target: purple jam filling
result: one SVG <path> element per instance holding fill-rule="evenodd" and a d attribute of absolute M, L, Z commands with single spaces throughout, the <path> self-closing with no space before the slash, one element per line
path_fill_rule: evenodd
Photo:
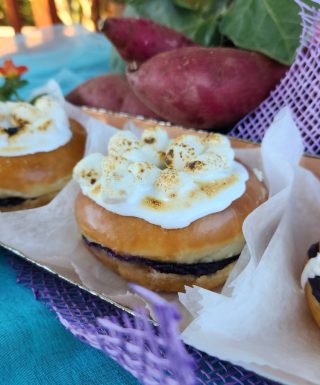
<path fill-rule="evenodd" d="M 309 282 L 312 289 L 312 293 L 313 295 L 317 300 L 320 304 L 320 277 L 318 276 L 314 277 L 316 278 L 309 278 Z"/>
<path fill-rule="evenodd" d="M 315 258 L 320 250 L 319 251 L 320 246 L 320 242 L 318 242 L 316 243 L 311 245 L 309 249 L 308 250 L 308 258 L 311 259 L 311 258 Z"/>
<path fill-rule="evenodd" d="M 8 197 L 6 198 L 0 198 L 0 207 L 4 207 L 20 205 L 21 204 L 26 200 L 25 198 L 15 197 Z"/>
<path fill-rule="evenodd" d="M 234 256 L 218 261 L 211 262 L 205 263 L 196 263 L 192 264 L 182 263 L 173 263 L 156 261 L 148 259 L 143 257 L 131 255 L 123 254 L 119 254 L 109 248 L 97 243 L 89 241 L 86 237 L 83 236 L 83 240 L 90 248 L 94 248 L 102 251 L 110 257 L 114 258 L 130 263 L 138 264 L 150 267 L 157 271 L 163 273 L 185 275 L 191 275 L 199 277 L 205 275 L 213 274 L 227 266 L 238 259 L 239 255 Z"/>
<path fill-rule="evenodd" d="M 320 304 L 320 277 L 318 276 L 314 277 L 316 278 L 309 278 L 309 282 L 312 289 L 312 293 L 313 295 L 317 300 Z M 310 246 L 308 251 L 308 255 L 309 259 L 314 258 L 317 256 L 318 252 L 320 252 L 320 242 L 318 242 Z"/>

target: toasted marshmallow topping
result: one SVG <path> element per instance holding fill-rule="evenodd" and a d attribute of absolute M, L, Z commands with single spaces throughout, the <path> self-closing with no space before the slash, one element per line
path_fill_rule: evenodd
<path fill-rule="evenodd" d="M 65 144 L 71 139 L 72 133 L 69 126 L 68 118 L 62 107 L 59 103 L 49 96 L 43 96 L 36 100 L 34 105 L 24 102 L 0 102 L 0 156 L 10 157 L 31 154 L 39 152 L 46 152 L 51 151 Z"/>
<path fill-rule="evenodd" d="M 203 137 L 191 135 L 182 135 L 177 138 L 170 140 L 165 130 L 157 127 L 143 131 L 141 139 L 137 138 L 132 132 L 126 131 L 119 132 L 110 139 L 108 147 L 108 155 L 92 154 L 81 160 L 74 169 L 74 179 L 78 181 L 84 194 L 109 211 L 126 216 L 134 216 L 168 229 L 181 228 L 202 217 L 225 209 L 245 192 L 245 184 L 249 176 L 245 167 L 234 161 L 234 153 L 227 138 L 218 134 L 209 134 Z"/>
<path fill-rule="evenodd" d="M 315 276 L 320 276 L 320 253 L 317 253 L 317 256 L 314 258 L 310 258 L 305 266 L 301 276 L 301 286 L 303 290 L 308 280 L 317 277 Z"/>

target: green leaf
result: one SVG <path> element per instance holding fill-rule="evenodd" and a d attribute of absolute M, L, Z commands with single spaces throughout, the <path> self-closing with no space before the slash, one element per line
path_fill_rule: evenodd
<path fill-rule="evenodd" d="M 134 5 L 128 5 L 125 10 L 124 16 L 143 17 L 151 19 L 155 21 L 160 24 L 162 24 L 182 32 L 190 27 L 190 25 L 195 25 L 201 17 L 201 15 L 199 15 L 195 12 L 180 8 L 176 7 L 172 2 L 172 0 L 147 0 L 141 1 L 134 0 Z"/>
<path fill-rule="evenodd" d="M 141 4 L 143 3 L 147 0 L 124 0 L 122 1 L 126 4 L 130 4 L 132 5 Z"/>
<path fill-rule="evenodd" d="M 40 94 L 39 94 L 35 96 L 30 100 L 29 101 L 30 104 L 35 105 L 36 101 L 40 98 L 47 95 L 47 93 L 42 93 Z"/>
<path fill-rule="evenodd" d="M 15 85 L 15 88 L 21 88 L 27 85 L 29 82 L 26 80 L 18 78 L 18 79 Z"/>
<path fill-rule="evenodd" d="M 185 34 L 198 43 L 205 46 L 220 44 L 221 36 L 218 27 L 218 19 L 227 12 L 229 0 L 181 0 L 189 3 L 202 4 L 202 8 L 197 11 L 178 7 L 173 4 L 174 0 L 146 0 L 143 2 L 139 1 L 133 6 L 127 6 L 124 14 L 125 16 L 144 17 L 152 19 L 158 23 L 167 26 Z"/>
<path fill-rule="evenodd" d="M 6 101 L 7 99 L 7 97 L 3 89 L 0 88 L 0 102 Z"/>
<path fill-rule="evenodd" d="M 216 1 L 214 0 L 173 0 L 174 4 L 183 8 L 195 11 L 206 12 L 207 12 L 212 9 L 212 4 Z"/>
<path fill-rule="evenodd" d="M 218 23 L 216 17 L 211 17 L 204 20 L 200 20 L 196 28 L 193 25 L 191 30 L 188 34 L 194 41 L 200 44 L 205 46 L 220 45 L 221 41 L 221 35 L 218 28 Z"/>
<path fill-rule="evenodd" d="M 285 64 L 292 64 L 297 49 L 299 45 L 299 39 L 301 31 L 299 8 L 294 0 L 235 0 L 220 24 L 220 30 L 222 34 L 226 36 L 238 47 L 246 49 L 258 51 Z"/>
<path fill-rule="evenodd" d="M 28 84 L 28 81 L 20 78 L 19 76 L 16 77 L 9 77 L 5 78 L 0 87 L 0 101 L 14 100 L 15 99 L 20 101 L 21 99 L 16 90 Z"/>
<path fill-rule="evenodd" d="M 113 73 L 124 74 L 126 69 L 126 64 L 117 51 L 113 46 L 112 48 L 109 62 L 110 68 L 111 68 Z"/>

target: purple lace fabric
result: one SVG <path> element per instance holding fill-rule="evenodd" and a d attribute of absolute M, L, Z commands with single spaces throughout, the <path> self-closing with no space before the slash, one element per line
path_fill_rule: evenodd
<path fill-rule="evenodd" d="M 140 380 L 144 385 L 166 385 L 223 384 L 230 385 L 257 384 L 270 385 L 275 383 L 241 368 L 209 356 L 183 344 L 179 338 L 178 326 L 179 314 L 176 308 L 149 291 L 135 286 L 134 289 L 151 301 L 159 324 L 156 328 L 147 319 L 146 315 L 141 310 L 138 317 L 134 317 L 90 294 L 26 262 L 13 258 L 13 264 L 18 273 L 18 281 L 32 289 L 36 297 L 49 306 L 57 315 L 61 323 L 78 338 L 96 348 L 100 349 L 113 358 Z M 303 136 L 306 150 L 309 154 L 320 154 L 320 11 L 307 6 L 300 0 L 296 0 L 301 7 L 303 30 L 300 47 L 293 65 L 277 87 L 259 107 L 246 117 L 231 131 L 231 135 L 256 142 L 261 141 L 266 130 L 281 107 L 288 104 L 291 108 L 297 124 Z M 315 4 L 320 4 L 320 0 L 315 0 Z"/>
<path fill-rule="evenodd" d="M 24 286 L 31 288 L 36 298 L 48 306 L 57 316 L 61 323 L 77 337 L 84 342 L 103 351 L 130 372 L 145 385 L 210 385 L 214 384 L 233 385 L 275 385 L 275 382 L 268 380 L 242 368 L 210 356 L 191 347 L 184 345 L 179 338 L 178 327 L 180 316 L 175 307 L 149 291 L 137 286 L 132 286 L 139 294 L 147 297 L 154 304 L 153 309 L 160 326 L 154 326 L 140 310 L 140 317 L 134 317 L 97 297 L 90 294 L 48 272 L 7 252 L 10 256 L 11 263 L 17 273 L 17 281 Z"/>

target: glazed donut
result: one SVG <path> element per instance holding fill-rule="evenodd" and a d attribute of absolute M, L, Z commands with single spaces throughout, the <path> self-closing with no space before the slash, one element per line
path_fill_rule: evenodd
<path fill-rule="evenodd" d="M 189 179 L 195 181 L 195 186 L 204 185 L 197 181 L 203 174 L 194 176 L 193 171 L 185 171 L 185 164 L 198 166 L 208 156 L 199 150 L 197 156 L 190 148 L 195 139 L 184 136 L 171 141 L 161 148 L 159 143 L 165 139 L 160 131 L 152 134 L 144 132 L 142 139 L 159 146 L 154 161 L 161 170 L 156 170 L 152 165 L 142 162 L 140 150 L 149 156 L 152 151 L 140 149 L 131 134 L 119 134 L 109 142 L 109 155 L 105 157 L 96 153 L 86 158 L 77 165 L 74 171 L 74 177 L 80 184 L 82 191 L 77 197 L 75 209 L 77 222 L 85 245 L 97 259 L 129 281 L 137 283 L 155 291 L 170 292 L 184 291 L 184 285 L 196 285 L 209 289 L 215 288 L 224 283 L 244 245 L 242 229 L 243 222 L 249 213 L 266 200 L 267 192 L 263 183 L 259 181 L 253 172 L 249 171 L 244 193 L 221 210 L 194 218 L 187 223 L 186 218 L 198 210 L 191 210 L 189 206 L 193 203 L 184 198 L 183 192 Z M 154 200 L 157 205 L 143 209 L 145 199 L 141 199 L 135 215 L 132 215 L 134 208 L 130 207 L 130 195 L 134 195 L 136 179 L 141 184 L 143 195 L 151 182 L 159 194 Z M 217 163 L 221 155 L 221 163 L 232 161 L 223 155 L 223 151 L 220 147 L 212 157 Z M 218 187 L 223 188 L 228 178 L 223 178 L 214 186 L 217 190 L 212 193 L 218 195 Z M 183 217 L 175 219 L 175 211 L 182 201 L 187 205 L 177 212 Z M 187 195 L 196 201 L 198 194 L 190 190 Z M 123 212 L 114 212 L 112 207 L 119 204 Z M 128 162 L 119 156 L 121 153 L 134 160 Z M 103 199 L 111 202 L 111 206 L 103 207 Z M 144 210 L 148 213 L 146 218 L 138 217 L 140 212 L 141 216 Z M 183 182 L 176 171 L 182 169 Z M 180 148 L 185 150 L 184 156 L 179 157 Z M 181 224 L 174 228 L 172 220 Z M 175 164 L 174 172 L 169 172 L 173 163 Z M 121 142 L 124 137 L 129 141 L 125 144 Z M 179 148 L 178 156 L 175 152 L 177 143 Z M 102 171 L 97 168 L 96 164 L 101 164 Z M 129 171 L 134 177 L 127 178 Z M 209 162 L 205 162 L 205 167 L 201 167 L 202 172 Z M 161 158 L 167 167 L 161 165 Z M 219 163 L 218 167 L 228 167 Z M 216 167 L 211 162 L 210 167 Z M 150 210 L 155 213 L 151 215 Z"/>
<path fill-rule="evenodd" d="M 37 207 L 48 203 L 62 188 L 71 179 L 73 167 L 83 157 L 86 136 L 84 128 L 74 120 L 69 120 L 61 103 L 53 97 L 48 95 L 41 95 L 32 103 L 16 101 L 0 102 L 0 211 L 10 211 Z"/>
<path fill-rule="evenodd" d="M 10 150 L 19 151 L 19 146 L 1 147 L 0 164 L 0 211 L 10 211 L 37 207 L 48 203 L 62 188 L 71 178 L 73 167 L 83 157 L 86 136 L 84 128 L 74 120 L 65 123 L 70 126 L 71 134 L 71 138 L 67 143 L 49 151 L 39 151 L 29 154 L 13 156 L 6 156 L 4 152 Z M 1 127 L 1 109 L 0 111 L 0 130 L 3 135 L 3 131 L 9 132 L 9 140 L 15 136 L 9 130 Z M 26 103 L 21 103 L 23 107 L 27 110 Z M 21 123 L 20 129 L 23 130 L 23 124 Z"/>
<path fill-rule="evenodd" d="M 312 315 L 318 326 L 320 327 L 320 242 L 317 242 L 310 247 L 308 251 L 308 260 L 303 271 L 301 278 L 301 285 L 305 292 L 306 299 Z"/>

